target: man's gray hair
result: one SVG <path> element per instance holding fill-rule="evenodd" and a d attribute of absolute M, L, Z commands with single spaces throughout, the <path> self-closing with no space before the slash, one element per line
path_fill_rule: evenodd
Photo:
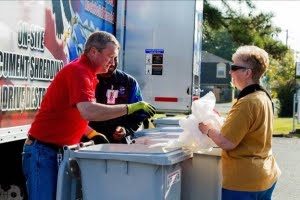
<path fill-rule="evenodd" d="M 119 43 L 115 37 L 115 36 L 110 33 L 103 31 L 99 31 L 92 33 L 87 40 L 86 44 L 85 45 L 84 53 L 88 53 L 92 47 L 94 47 L 98 50 L 100 51 L 106 48 L 106 47 L 108 43 L 112 43 L 116 45 L 118 48 L 119 50 L 120 46 Z"/>

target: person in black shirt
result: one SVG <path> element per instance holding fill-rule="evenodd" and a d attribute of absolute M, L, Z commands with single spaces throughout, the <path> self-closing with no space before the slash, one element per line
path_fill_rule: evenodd
<path fill-rule="evenodd" d="M 106 104 L 110 105 L 134 103 L 143 100 L 140 88 L 137 81 L 131 76 L 122 71 L 117 69 L 118 59 L 115 59 L 115 64 L 110 67 L 107 73 L 98 75 L 99 82 L 96 87 L 95 96 L 98 103 Z M 125 116 L 105 121 L 93 121 L 89 122 L 89 126 L 98 132 L 104 134 L 107 138 L 110 143 L 127 143 L 131 141 L 131 138 L 135 131 L 139 128 L 143 121 L 147 121 L 150 116 L 145 113 L 141 111 Z M 98 143 L 96 140 L 95 143 Z M 100 141 L 100 143 L 104 143 Z"/>

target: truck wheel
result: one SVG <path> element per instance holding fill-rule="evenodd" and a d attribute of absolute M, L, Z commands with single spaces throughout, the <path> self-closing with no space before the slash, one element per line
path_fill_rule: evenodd
<path fill-rule="evenodd" d="M 22 188 L 16 185 L 0 185 L 0 200 L 24 200 L 24 193 Z"/>

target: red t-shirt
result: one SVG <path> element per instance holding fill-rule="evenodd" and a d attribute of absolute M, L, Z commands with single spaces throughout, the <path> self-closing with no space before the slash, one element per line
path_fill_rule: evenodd
<path fill-rule="evenodd" d="M 81 117 L 80 113 L 77 108 L 76 104 L 80 102 L 95 101 L 95 89 L 97 82 L 97 78 L 95 73 L 91 67 L 90 67 L 88 58 L 83 54 L 81 57 L 65 66 L 56 76 L 48 88 L 41 104 L 41 106 L 29 131 L 29 134 L 41 141 L 54 144 L 61 146 L 75 144 L 79 142 L 87 126 L 87 121 Z"/>

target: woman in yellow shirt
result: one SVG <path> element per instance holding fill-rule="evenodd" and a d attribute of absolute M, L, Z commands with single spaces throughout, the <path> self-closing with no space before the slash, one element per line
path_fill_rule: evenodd
<path fill-rule="evenodd" d="M 252 200 L 270 200 L 277 180 L 281 173 L 272 154 L 271 143 L 273 128 L 273 107 L 271 98 L 267 91 L 259 85 L 260 79 L 269 65 L 269 60 L 267 52 L 255 46 L 242 46 L 233 54 L 232 59 L 234 64 L 231 67 L 230 72 L 234 86 L 241 91 L 236 102 L 232 107 L 220 131 L 217 130 L 210 124 L 199 123 L 199 130 L 204 134 L 211 138 L 222 150 L 222 173 L 223 177 L 222 188 L 222 200 L 231 200 L 235 199 Z"/>

